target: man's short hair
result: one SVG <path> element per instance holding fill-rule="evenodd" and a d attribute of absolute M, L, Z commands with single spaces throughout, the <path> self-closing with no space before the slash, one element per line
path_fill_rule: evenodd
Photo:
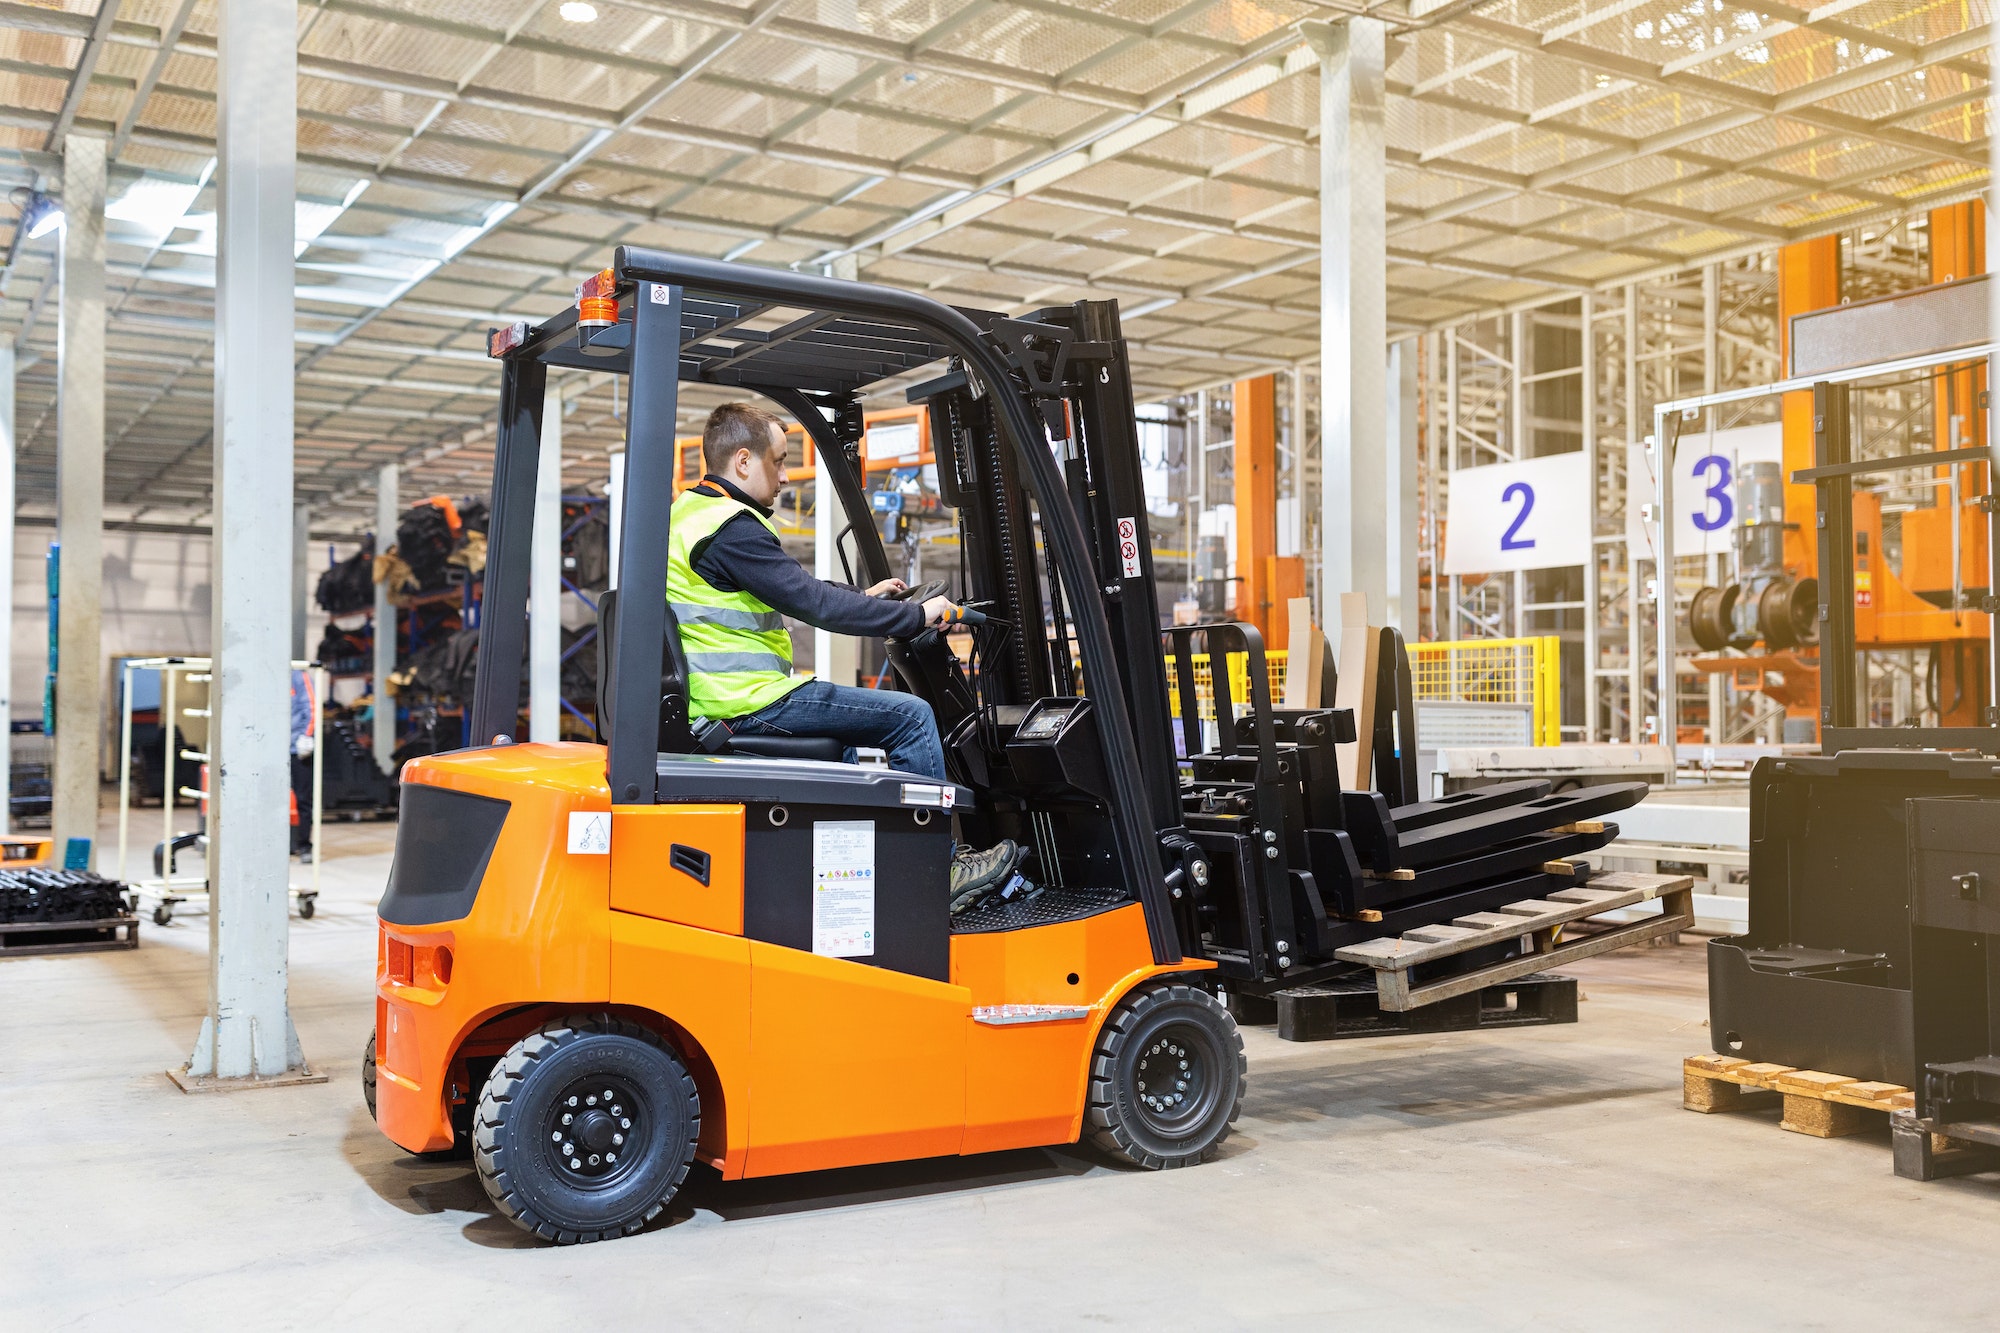
<path fill-rule="evenodd" d="M 772 427 L 777 427 L 781 435 L 785 426 L 781 418 L 748 402 L 733 402 L 720 405 L 710 414 L 703 432 L 703 455 L 706 471 L 720 475 L 724 472 L 739 450 L 747 448 L 761 458 L 772 448 Z"/>

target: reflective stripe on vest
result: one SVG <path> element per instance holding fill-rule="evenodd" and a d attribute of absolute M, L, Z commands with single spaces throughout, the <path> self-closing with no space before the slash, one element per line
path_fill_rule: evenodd
<path fill-rule="evenodd" d="M 713 625 L 729 628 L 759 631 L 783 630 L 785 626 L 782 614 L 774 611 L 756 612 L 704 606 L 692 603 L 674 602 L 671 605 L 679 625 Z"/>
<path fill-rule="evenodd" d="M 760 511 L 735 499 L 688 490 L 675 501 L 670 518 L 667 599 L 678 625 L 683 654 L 688 666 L 690 717 L 733 719 L 756 712 L 806 682 L 792 677 L 792 644 L 781 613 L 747 592 L 725 592 L 708 583 L 692 566 L 691 552 L 739 513 L 750 513 L 776 536 L 776 526 Z"/>

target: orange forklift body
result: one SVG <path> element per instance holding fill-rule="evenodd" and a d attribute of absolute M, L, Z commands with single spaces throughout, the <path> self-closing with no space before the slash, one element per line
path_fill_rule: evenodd
<path fill-rule="evenodd" d="M 1104 1019 L 1132 988 L 1158 975 L 1211 969 L 1209 961 L 1155 965 L 1139 903 L 1051 925 L 951 937 L 948 982 L 744 938 L 744 806 L 723 804 L 613 806 L 601 746 L 571 743 L 498 747 L 419 759 L 406 766 L 402 779 L 512 803 L 468 915 L 424 929 L 382 923 L 377 968 L 378 1124 L 391 1140 L 416 1153 L 453 1145 L 453 1108 L 478 1097 L 466 1061 L 501 1054 L 528 1028 L 572 1006 L 611 1011 L 657 1030 L 687 1060 L 702 1098 L 700 1157 L 732 1179 L 914 1158 L 1074 1142 L 1081 1134 L 1091 1053 Z M 569 851 L 571 814 L 610 812 L 609 853 Z M 673 844 L 709 853 L 708 885 L 669 864 Z"/>

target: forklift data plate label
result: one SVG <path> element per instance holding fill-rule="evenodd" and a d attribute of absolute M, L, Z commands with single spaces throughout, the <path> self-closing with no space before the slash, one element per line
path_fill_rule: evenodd
<path fill-rule="evenodd" d="M 853 821 L 816 821 L 813 826 L 813 952 L 817 955 L 846 958 L 874 955 L 875 893 L 875 826 L 872 820 Z"/>
<path fill-rule="evenodd" d="M 604 811 L 574 811 L 569 814 L 567 848 L 569 854 L 588 855 L 610 855 L 611 815 Z"/>

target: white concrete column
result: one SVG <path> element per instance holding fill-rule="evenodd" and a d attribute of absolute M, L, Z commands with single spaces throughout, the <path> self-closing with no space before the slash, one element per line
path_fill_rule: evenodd
<path fill-rule="evenodd" d="M 1333 23 L 1302 25 L 1321 62 L 1321 162 L 1320 185 L 1322 248 L 1321 395 L 1322 619 L 1330 627 L 1339 623 L 1339 597 L 1346 592 L 1364 592 L 1372 609 L 1384 608 L 1388 600 L 1388 516 L 1376 499 L 1387 493 L 1389 462 L 1387 391 L 1382 361 L 1386 338 L 1386 214 L 1384 113 L 1385 23 L 1373 18 L 1355 18 Z"/>
<path fill-rule="evenodd" d="M 1385 472 L 1387 482 L 1385 499 L 1386 623 L 1401 630 L 1407 642 L 1417 639 L 1419 602 L 1418 385 L 1417 371 L 1422 341 L 1410 337 L 1389 346 L 1387 362 L 1387 438 L 1391 452 Z"/>
<path fill-rule="evenodd" d="M 11 774 L 12 668 L 13 578 L 15 523 L 15 469 L 16 465 L 15 398 L 16 354 L 12 342 L 0 342 L 0 552 L 5 552 L 4 563 L 0 563 L 0 775 Z M 0 832 L 10 831 L 11 786 L 0 792 Z"/>
<path fill-rule="evenodd" d="M 294 660 L 308 660 L 308 620 L 313 588 L 310 575 L 310 509 L 305 503 L 295 503 L 293 508 L 291 653 Z"/>
<path fill-rule="evenodd" d="M 550 375 L 545 394 L 531 544 L 529 647 L 530 702 L 529 740 L 535 743 L 554 743 L 560 740 L 560 658 L 561 648 L 562 400 L 558 377 Z"/>
<path fill-rule="evenodd" d="M 385 773 L 392 773 L 397 731 L 395 701 L 388 691 L 387 680 L 395 666 L 397 649 L 396 608 L 390 603 L 386 584 L 377 583 L 374 591 L 372 685 L 374 704 L 371 734 L 373 758 Z M 375 548 L 379 556 L 394 544 L 399 511 L 398 494 L 398 467 L 394 464 L 384 464 L 378 471 Z"/>
<path fill-rule="evenodd" d="M 814 483 L 815 575 L 824 580 L 845 578 L 836 545 L 839 534 L 845 525 L 844 509 L 837 492 L 827 479 L 823 465 Z M 813 637 L 815 677 L 840 685 L 854 686 L 857 682 L 859 661 L 858 641 L 852 637 L 815 629 Z"/>
<path fill-rule="evenodd" d="M 101 607 L 104 446 L 106 140 L 76 132 L 64 139 L 64 225 L 60 250 L 61 286 L 58 350 L 58 657 L 55 710 L 53 828 L 59 858 L 69 837 L 96 838 L 102 706 Z"/>
<path fill-rule="evenodd" d="M 288 1010 L 289 836 L 285 816 L 290 788 L 289 590 L 271 575 L 272 554 L 292 544 L 294 417 L 294 217 L 296 140 L 296 32 L 293 12 L 258 0 L 221 0 L 218 38 L 218 125 L 213 584 L 209 831 L 210 912 L 209 1009 L 185 1073 L 190 1079 L 247 1080 L 309 1075 Z"/>

